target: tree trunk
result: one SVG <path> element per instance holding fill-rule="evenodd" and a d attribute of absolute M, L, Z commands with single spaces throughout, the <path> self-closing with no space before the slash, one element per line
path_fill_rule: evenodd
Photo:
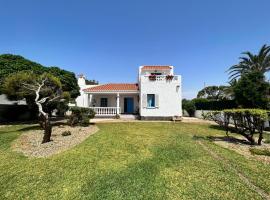
<path fill-rule="evenodd" d="M 263 138 L 263 127 L 261 127 L 259 131 L 258 145 L 261 145 Z"/>
<path fill-rule="evenodd" d="M 51 139 L 52 127 L 50 123 L 49 116 L 47 115 L 45 116 L 43 116 L 44 124 L 43 122 L 44 126 L 44 134 L 43 138 L 42 143 L 46 143 L 51 141 Z"/>
<path fill-rule="evenodd" d="M 251 145 L 255 145 L 255 141 L 253 137 L 253 135 L 246 134 L 244 133 L 239 133 L 246 138 L 251 144 Z"/>

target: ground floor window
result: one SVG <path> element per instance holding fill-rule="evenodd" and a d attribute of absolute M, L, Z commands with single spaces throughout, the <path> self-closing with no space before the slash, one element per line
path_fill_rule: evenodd
<path fill-rule="evenodd" d="M 108 107 L 108 99 L 106 98 L 101 98 L 100 101 L 100 107 Z"/>
<path fill-rule="evenodd" d="M 155 107 L 155 95 L 153 94 L 147 94 L 147 107 Z"/>

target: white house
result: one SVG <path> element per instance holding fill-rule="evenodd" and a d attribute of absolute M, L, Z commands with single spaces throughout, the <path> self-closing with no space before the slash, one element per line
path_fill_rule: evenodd
<path fill-rule="evenodd" d="M 113 83 L 97 85 L 86 85 L 84 76 L 79 76 L 78 83 L 81 89 L 81 95 L 76 100 L 77 106 L 84 107 L 89 107 L 94 109 L 96 113 L 96 116 L 113 116 L 125 114 L 136 114 L 142 119 L 164 119 L 181 118 L 182 114 L 181 95 L 181 75 L 174 75 L 174 66 L 139 66 L 138 81 L 137 83 Z"/>

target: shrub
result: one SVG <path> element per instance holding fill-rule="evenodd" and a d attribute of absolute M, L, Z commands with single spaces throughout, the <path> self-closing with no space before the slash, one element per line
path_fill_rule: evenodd
<path fill-rule="evenodd" d="M 269 119 L 267 110 L 255 109 L 226 109 L 228 110 L 218 111 L 213 111 L 206 114 L 204 116 L 205 119 L 213 120 L 214 121 L 226 129 L 226 133 L 227 135 L 231 124 L 233 128 L 236 133 L 241 135 L 245 137 L 252 145 L 255 144 L 254 134 L 257 133 L 259 134 L 258 140 L 257 142 L 260 146 L 263 138 L 264 124 L 264 122 Z"/>
<path fill-rule="evenodd" d="M 116 114 L 115 117 L 115 119 L 120 119 L 120 115 L 118 114 Z"/>
<path fill-rule="evenodd" d="M 79 125 L 84 126 L 88 126 L 90 123 L 90 119 L 94 118 L 95 114 L 94 110 L 89 108 L 73 107 L 69 110 L 72 112 L 70 116 L 69 115 L 68 124 L 71 126 Z"/>
<path fill-rule="evenodd" d="M 270 156 L 270 151 L 267 149 L 261 149 L 251 148 L 249 149 L 251 153 L 251 154 L 256 155 L 261 155 Z"/>
<path fill-rule="evenodd" d="M 61 135 L 63 136 L 67 136 L 71 135 L 71 132 L 69 131 L 64 131 L 64 133 L 63 131 Z"/>
<path fill-rule="evenodd" d="M 184 110 L 186 110 L 190 117 L 194 116 L 196 108 L 195 109 L 195 105 L 193 101 L 191 100 L 183 99 L 182 102 L 182 106 Z"/>
<path fill-rule="evenodd" d="M 264 143 L 269 144 L 270 143 L 270 139 L 266 139 L 264 142 Z"/>
<path fill-rule="evenodd" d="M 236 104 L 235 100 L 216 100 L 198 99 L 193 99 L 195 106 L 197 110 L 219 110 L 228 109 L 237 108 L 237 104 Z"/>

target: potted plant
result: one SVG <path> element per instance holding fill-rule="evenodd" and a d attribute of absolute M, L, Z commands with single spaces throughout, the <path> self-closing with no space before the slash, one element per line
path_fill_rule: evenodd
<path fill-rule="evenodd" d="M 155 81 L 156 79 L 156 75 L 149 75 L 149 80 L 151 81 Z"/>
<path fill-rule="evenodd" d="M 166 78 L 166 80 L 172 80 L 174 76 L 172 75 L 167 75 Z"/>

